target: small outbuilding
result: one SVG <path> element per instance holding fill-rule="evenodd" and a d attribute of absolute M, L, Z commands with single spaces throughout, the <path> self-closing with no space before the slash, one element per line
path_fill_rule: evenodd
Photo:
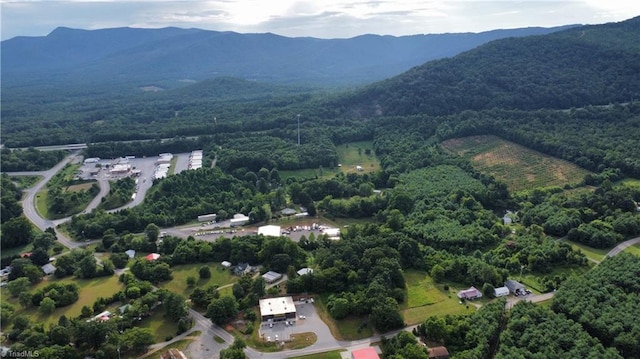
<path fill-rule="evenodd" d="M 225 268 L 230 268 L 232 265 L 232 263 L 228 261 L 225 261 L 221 262 L 221 265 Z"/>
<path fill-rule="evenodd" d="M 156 253 L 151 253 L 146 256 L 145 257 L 146 260 L 150 261 L 154 261 L 160 258 L 160 254 Z"/>
<path fill-rule="evenodd" d="M 509 289 L 505 286 L 503 287 L 499 287 L 494 289 L 494 293 L 495 297 L 509 296 Z"/>
<path fill-rule="evenodd" d="M 449 353 L 446 347 L 442 346 L 438 346 L 438 347 L 429 348 L 428 351 L 428 358 L 431 359 L 448 359 L 449 357 Z"/>
<path fill-rule="evenodd" d="M 236 213 L 230 221 L 230 226 L 232 227 L 241 226 L 249 222 L 249 217 L 243 214 L 239 213 L 237 215 Z"/>
<path fill-rule="evenodd" d="M 511 293 L 517 296 L 526 294 L 526 289 L 524 285 L 514 280 L 506 280 L 505 285 L 509 290 Z"/>
<path fill-rule="evenodd" d="M 308 268 L 304 267 L 306 268 L 302 268 L 296 272 L 300 276 L 314 273 L 312 268 Z"/>
<path fill-rule="evenodd" d="M 286 208 L 281 211 L 282 216 L 283 215 L 288 216 L 293 215 L 297 213 L 296 210 L 290 208 Z"/>
<path fill-rule="evenodd" d="M 50 263 L 44 264 L 41 268 L 46 276 L 54 273 L 56 271 L 56 267 L 52 264 Z"/>
<path fill-rule="evenodd" d="M 268 271 L 268 272 L 262 275 L 262 277 L 268 285 L 274 283 L 282 278 L 283 276 L 282 274 L 272 271 Z"/>
<path fill-rule="evenodd" d="M 132 249 L 128 249 L 130 250 L 125 251 L 125 255 L 126 253 L 129 258 L 134 258 L 136 253 L 136 251 Z"/>

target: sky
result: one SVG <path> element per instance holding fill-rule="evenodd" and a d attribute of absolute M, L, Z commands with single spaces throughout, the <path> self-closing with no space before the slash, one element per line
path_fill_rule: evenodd
<path fill-rule="evenodd" d="M 598 24 L 625 20 L 640 15 L 640 0 L 579 0 L 562 1 L 540 0 L 526 1 L 504 0 L 485 1 L 429 0 L 180 0 L 0 0 L 1 26 L 1 39 L 5 40 L 17 36 L 44 36 L 59 26 L 88 30 L 118 27 L 157 28 L 167 27 L 194 28 L 245 33 L 262 33 L 269 32 L 289 37 L 348 38 L 364 34 L 405 35 L 462 32 L 474 32 L 535 26 L 547 27 L 571 24 Z"/>

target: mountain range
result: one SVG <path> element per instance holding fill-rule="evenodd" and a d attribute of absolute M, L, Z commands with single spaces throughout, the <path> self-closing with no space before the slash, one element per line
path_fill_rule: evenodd
<path fill-rule="evenodd" d="M 17 37 L 1 42 L 3 87 L 62 83 L 66 84 L 129 83 L 139 86 L 153 84 L 165 87 L 177 87 L 183 80 L 199 81 L 221 76 L 228 76 L 267 82 L 331 86 L 358 85 L 380 80 L 397 75 L 415 66 L 437 59 L 451 57 L 496 39 L 548 34 L 576 26 L 576 24 L 551 28 L 526 28 L 475 33 L 456 33 L 404 36 L 398 37 L 390 36 L 364 35 L 347 39 L 322 39 L 307 37 L 290 38 L 269 33 L 245 34 L 194 29 L 166 28 L 159 29 L 119 28 L 95 30 L 83 30 L 60 27 L 43 37 Z"/>

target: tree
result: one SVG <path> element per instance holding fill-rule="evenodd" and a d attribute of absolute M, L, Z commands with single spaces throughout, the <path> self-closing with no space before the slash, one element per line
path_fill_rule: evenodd
<path fill-rule="evenodd" d="M 42 266 L 48 263 L 50 258 L 46 250 L 42 248 L 35 248 L 31 253 L 30 259 L 35 265 Z"/>
<path fill-rule="evenodd" d="M 152 223 L 151 223 L 146 226 L 146 227 L 144 231 L 147 239 L 150 242 L 156 242 L 158 238 L 160 233 L 160 229 L 156 224 Z"/>
<path fill-rule="evenodd" d="M 26 276 L 27 277 L 29 281 L 33 284 L 37 283 L 41 281 L 43 277 L 43 273 L 41 268 L 36 266 L 32 264 L 27 264 L 29 265 L 24 266 L 22 270 L 25 277 Z"/>
<path fill-rule="evenodd" d="M 10 219 L 2 224 L 2 233 L 1 244 L 3 248 L 11 248 L 27 244 L 31 238 L 33 228 L 30 221 L 24 216 L 20 216 Z"/>
<path fill-rule="evenodd" d="M 172 321 L 176 322 L 183 318 L 187 316 L 188 312 L 188 308 L 185 303 L 185 299 L 180 295 L 173 293 L 169 292 L 163 302 L 165 308 L 166 314 Z"/>
<path fill-rule="evenodd" d="M 188 287 L 191 287 L 195 286 L 196 282 L 197 282 L 196 278 L 192 276 L 188 276 L 186 282 Z"/>
<path fill-rule="evenodd" d="M 20 295 L 20 293 L 25 292 L 27 291 L 30 285 L 30 282 L 28 278 L 24 277 L 21 277 L 7 283 L 7 288 L 10 292 L 11 296 L 16 297 Z"/>
<path fill-rule="evenodd" d="M 218 299 L 213 299 L 207 308 L 206 316 L 210 318 L 212 322 L 220 326 L 236 316 L 238 312 L 238 304 L 234 298 L 229 296 L 225 296 Z"/>
<path fill-rule="evenodd" d="M 220 353 L 220 359 L 243 359 L 247 358 L 243 350 L 246 346 L 245 342 L 239 338 L 235 338 L 233 343 L 229 348 L 221 350 Z"/>
<path fill-rule="evenodd" d="M 46 297 L 40 302 L 39 309 L 40 313 L 47 315 L 52 313 L 55 310 L 56 306 L 56 302 L 52 299 L 48 297 Z"/>
<path fill-rule="evenodd" d="M 211 271 L 209 267 L 207 266 L 201 266 L 199 270 L 199 277 L 202 279 L 207 279 L 211 277 Z"/>
<path fill-rule="evenodd" d="M 380 298 L 372 308 L 370 318 L 372 325 L 380 332 L 384 332 L 402 327 L 404 322 L 398 310 L 398 304 L 393 298 L 388 297 L 384 298 Z"/>
<path fill-rule="evenodd" d="M 127 329 L 124 333 L 120 335 L 120 343 L 121 347 L 124 351 L 128 351 L 141 352 L 145 351 L 147 347 L 155 342 L 155 340 L 151 329 L 147 328 L 133 327 L 134 328 Z"/>
<path fill-rule="evenodd" d="M 54 243 L 56 239 L 55 232 L 53 234 L 47 231 L 44 232 L 39 234 L 34 237 L 33 244 L 34 248 L 40 248 L 44 250 L 48 250 L 53 243 Z"/>
<path fill-rule="evenodd" d="M 9 324 L 11 318 L 15 312 L 15 308 L 9 304 L 4 302 L 0 303 L 0 324 L 4 327 Z"/>
<path fill-rule="evenodd" d="M 97 265 L 95 257 L 91 255 L 88 255 L 81 259 L 78 265 L 77 269 L 74 274 L 81 278 L 94 278 L 97 274 Z"/>
<path fill-rule="evenodd" d="M 490 283 L 484 283 L 483 287 L 482 288 L 483 295 L 489 298 L 494 298 L 495 296 L 495 287 Z"/>

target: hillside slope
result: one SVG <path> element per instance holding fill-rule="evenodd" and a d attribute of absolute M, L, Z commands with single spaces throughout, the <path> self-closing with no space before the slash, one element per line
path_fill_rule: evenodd
<path fill-rule="evenodd" d="M 455 55 L 495 39 L 551 33 L 571 26 L 551 28 L 529 28 L 471 33 L 401 36 L 403 37 L 367 35 L 346 39 L 289 38 L 272 34 L 246 34 L 179 28 L 147 29 L 121 28 L 86 31 L 60 27 L 45 37 L 18 37 L 1 42 L 3 88 L 8 86 L 57 82 L 67 83 L 128 82 L 138 84 L 147 83 L 174 82 L 183 79 L 201 80 L 218 76 L 230 76 L 254 80 L 288 83 L 315 83 L 327 85 L 361 84 L 379 80 L 401 73 L 412 67 L 431 60 Z"/>
<path fill-rule="evenodd" d="M 337 102 L 335 106 L 354 116 L 429 114 L 440 115 L 455 113 L 465 110 L 477 110 L 499 108 L 529 110 L 543 108 L 559 109 L 630 101 L 640 96 L 640 16 L 623 22 L 574 28 L 548 35 L 497 40 L 449 59 L 435 61 L 414 68 L 396 77 L 369 86 Z"/>

